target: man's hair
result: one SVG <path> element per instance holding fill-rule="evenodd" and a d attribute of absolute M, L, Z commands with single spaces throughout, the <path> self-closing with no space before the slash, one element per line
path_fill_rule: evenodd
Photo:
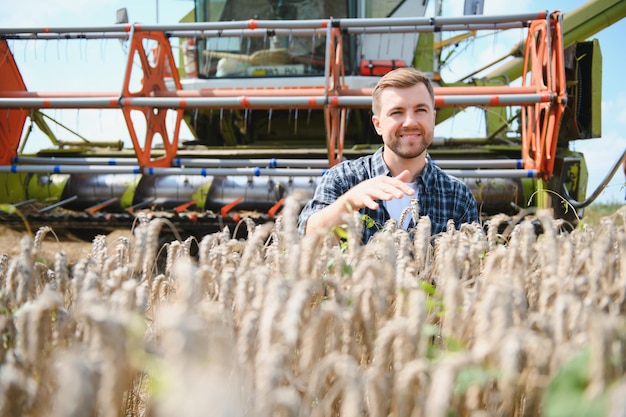
<path fill-rule="evenodd" d="M 380 110 L 380 97 L 383 91 L 388 87 L 403 88 L 408 88 L 422 82 L 426 87 L 432 100 L 433 108 L 434 106 L 434 92 L 432 84 L 429 78 L 422 72 L 412 67 L 404 67 L 395 69 L 387 73 L 379 80 L 374 89 L 372 95 L 372 111 L 376 116 Z"/>

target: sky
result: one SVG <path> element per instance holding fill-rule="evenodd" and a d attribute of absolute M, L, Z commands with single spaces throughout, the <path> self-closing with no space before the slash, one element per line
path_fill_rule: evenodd
<path fill-rule="evenodd" d="M 10 41 L 10 45 L 28 90 L 33 91 L 121 91 L 126 57 L 124 45 L 117 40 L 61 40 L 38 42 L 32 41 Z M 193 6 L 192 0 L 23 0 L 14 2 L 0 14 L 0 27 L 87 26 L 105 26 L 115 23 L 117 10 L 127 7 L 130 22 L 153 23 L 177 23 Z M 602 89 L 602 138 L 574 142 L 570 148 L 585 154 L 590 176 L 587 189 L 588 196 L 597 188 L 626 148 L 626 83 L 623 78 L 623 43 L 626 38 L 626 18 L 592 36 L 599 40 L 602 51 L 603 70 Z M 129 134 L 121 110 L 48 110 L 46 114 L 91 140 L 98 141 L 122 140 L 130 146 Z M 475 68 L 505 54 L 521 39 L 519 34 L 500 34 L 484 45 L 477 42 L 470 45 L 451 67 L 442 72 L 442 79 L 454 81 L 467 73 L 467 68 Z M 559 10 L 565 13 L 586 2 L 579 0 L 535 0 L 515 1 L 485 0 L 484 15 L 492 15 Z M 624 203 L 624 174 L 620 169 L 596 201 L 600 203 Z M 28 139 L 25 152 L 51 147 L 48 140 L 34 131 Z M 443 1 L 443 15 L 450 16 L 463 14 L 463 0 Z M 459 123 L 451 127 L 441 127 L 435 132 L 437 136 L 453 135 Z M 78 140 L 68 135 L 63 128 L 53 125 L 53 131 L 60 137 L 70 140 Z M 191 134 L 181 131 L 181 140 L 191 138 Z M 432 17 L 434 9 L 432 0 L 427 15 Z"/>

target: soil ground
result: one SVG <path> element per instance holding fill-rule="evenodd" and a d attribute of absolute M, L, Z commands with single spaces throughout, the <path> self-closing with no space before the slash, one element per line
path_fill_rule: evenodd
<path fill-rule="evenodd" d="M 79 240 L 72 240 L 64 239 L 58 241 L 53 233 L 47 233 L 42 243 L 39 256 L 47 265 L 52 265 L 54 261 L 54 254 L 58 252 L 65 252 L 68 258 L 68 264 L 74 264 L 79 259 L 83 259 L 88 257 L 92 248 L 92 243 Z M 12 258 L 20 254 L 20 240 L 27 233 L 14 230 L 5 226 L 0 225 L 0 255 L 7 253 Z M 129 238 L 131 234 L 130 230 L 119 230 L 108 234 L 106 240 L 108 245 L 114 244 L 118 237 L 123 236 Z"/>

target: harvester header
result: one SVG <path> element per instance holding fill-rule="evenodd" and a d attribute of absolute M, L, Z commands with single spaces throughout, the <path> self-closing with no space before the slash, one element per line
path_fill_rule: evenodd
<path fill-rule="evenodd" d="M 96 27 L 54 27 L 0 28 L 0 109 L 1 127 L 0 182 L 8 194 L 0 196 L 0 202 L 25 211 L 32 225 L 55 222 L 90 231 L 129 225 L 139 210 L 166 217 L 188 232 L 210 231 L 248 215 L 261 223 L 275 217 L 285 196 L 296 190 L 311 195 L 324 170 L 342 160 L 373 152 L 381 144 L 371 125 L 371 90 L 380 76 L 397 66 L 415 66 L 433 77 L 438 124 L 463 113 L 464 108 L 483 109 L 487 127 L 484 138 L 437 138 L 430 152 L 436 163 L 471 186 L 485 218 L 499 212 L 520 212 L 537 194 L 536 205 L 555 206 L 557 216 L 567 216 L 544 190 L 565 191 L 573 199 L 584 199 L 586 184 L 585 158 L 568 150 L 568 142 L 581 136 L 563 131 L 562 125 L 585 127 L 578 119 L 586 94 L 582 80 L 592 79 L 591 64 L 570 70 L 568 66 L 592 59 L 597 46 L 579 43 L 568 53 L 564 46 L 563 15 L 557 11 L 495 16 L 424 17 L 416 0 L 400 2 L 394 10 L 362 10 L 354 0 L 345 7 L 321 1 L 318 12 L 277 9 L 253 0 L 235 8 L 231 2 L 214 3 L 197 0 L 195 9 L 179 24 L 119 24 Z M 124 75 L 120 91 L 94 92 L 61 91 L 55 92 L 28 91 L 9 45 L 26 40 L 48 42 L 62 39 L 66 41 L 120 40 L 126 46 L 127 58 Z M 435 39 L 445 32 L 492 33 L 507 29 L 523 30 L 526 34 L 521 56 L 520 84 L 513 86 L 506 75 L 454 83 L 442 81 L 438 65 L 444 43 Z M 46 132 L 48 109 L 108 109 L 122 111 L 132 149 L 90 146 L 25 154 L 21 151 L 28 136 L 27 119 Z M 181 129 L 191 130 L 194 140 L 181 140 Z M 407 13 L 409 4 L 418 15 Z M 566 63 L 568 56 L 581 57 Z M 12 220 L 22 224 L 24 216 Z"/>

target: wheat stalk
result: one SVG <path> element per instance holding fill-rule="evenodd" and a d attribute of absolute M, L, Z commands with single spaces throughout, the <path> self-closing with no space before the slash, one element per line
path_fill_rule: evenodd
<path fill-rule="evenodd" d="M 164 224 L 139 216 L 133 239 L 119 239 L 110 255 L 104 237 L 92 240 L 90 253 L 70 267 L 65 252 L 56 253 L 53 267 L 36 261 L 35 241 L 23 238 L 19 255 L 0 257 L 0 365 L 0 415 L 42 415 L 163 416 L 171 415 L 338 416 L 370 416 L 505 415 L 513 417 L 544 415 L 547 385 L 573 356 L 588 348 L 590 358 L 584 396 L 592 399 L 602 392 L 612 401 L 606 415 L 617 415 L 626 365 L 624 323 L 626 283 L 626 232 L 620 214 L 566 234 L 546 211 L 520 221 L 502 216 L 483 227 L 450 223 L 443 233 L 430 237 L 431 221 L 412 212 L 414 228 L 405 232 L 391 221 L 366 244 L 360 242 L 361 218 L 345 218 L 349 239 L 343 247 L 331 233 L 299 237 L 295 232 L 297 201 L 290 201 L 275 222 L 257 226 L 243 220 L 250 234 L 244 241 L 233 238 L 227 228 L 201 238 L 197 258 L 191 258 L 192 238 L 168 243 L 164 270 L 158 270 L 159 238 Z M 39 246 L 48 231 L 42 227 L 38 236 Z M 512 222 L 501 235 L 502 222 Z M 482 377 L 468 381 L 474 371 Z"/>

